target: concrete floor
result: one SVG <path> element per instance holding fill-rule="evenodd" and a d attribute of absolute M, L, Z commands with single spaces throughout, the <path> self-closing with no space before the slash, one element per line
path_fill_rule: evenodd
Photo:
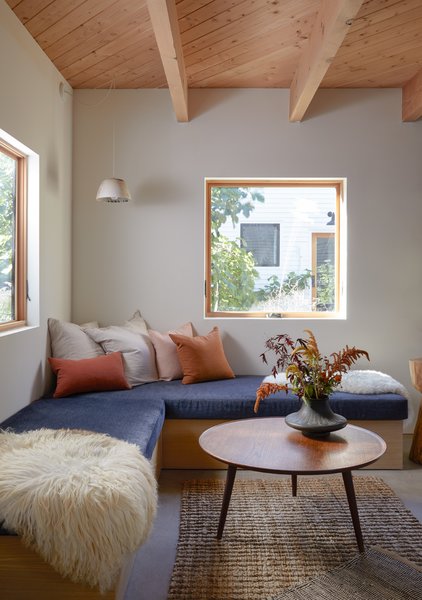
<path fill-rule="evenodd" d="M 203 471 L 191 470 L 163 470 L 159 482 L 159 507 L 153 530 L 147 543 L 138 551 L 124 600 L 166 600 L 170 580 L 177 547 L 179 519 L 181 483 L 188 479 L 194 479 L 225 478 L 225 471 L 207 470 Z M 405 452 L 403 470 L 364 470 L 354 472 L 354 476 L 371 475 L 379 476 L 392 488 L 405 504 L 422 523 L 422 465 L 417 465 L 408 459 L 411 440 L 411 435 L 406 435 L 404 443 Z M 250 478 L 278 477 L 280 476 L 244 471 L 239 471 L 237 477 Z"/>

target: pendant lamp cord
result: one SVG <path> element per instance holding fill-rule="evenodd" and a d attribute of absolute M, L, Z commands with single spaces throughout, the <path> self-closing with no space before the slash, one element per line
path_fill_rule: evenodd
<path fill-rule="evenodd" d="M 112 136 L 113 134 L 112 143 L 112 177 L 115 178 L 115 118 L 113 113 L 113 129 Z"/>
<path fill-rule="evenodd" d="M 113 125 L 112 136 L 113 134 L 112 143 L 112 177 L 115 178 L 115 99 L 113 95 L 112 109 L 113 113 Z M 113 77 L 112 86 L 112 90 L 116 91 L 115 90 L 115 80 Z"/>

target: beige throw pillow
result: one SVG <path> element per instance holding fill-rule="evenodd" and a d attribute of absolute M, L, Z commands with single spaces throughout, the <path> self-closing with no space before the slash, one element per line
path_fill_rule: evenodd
<path fill-rule="evenodd" d="M 158 374 L 160 380 L 168 381 L 183 378 L 183 372 L 178 356 L 176 344 L 170 339 L 170 334 L 177 334 L 192 337 L 193 335 L 192 323 L 189 322 L 176 329 L 163 333 L 153 330 L 148 330 L 149 335 L 154 347 L 156 355 L 156 362 Z"/>
<path fill-rule="evenodd" d="M 85 332 L 91 339 L 100 344 L 104 352 L 108 354 L 114 352 L 121 352 L 123 356 L 124 367 L 127 380 L 131 386 L 135 386 L 155 381 L 159 378 L 156 370 L 154 349 L 148 335 L 138 333 L 126 327 L 110 326 L 110 327 L 86 329 Z"/>
<path fill-rule="evenodd" d="M 82 326 L 72 323 L 63 321 L 53 318 L 48 318 L 48 326 L 51 345 L 51 353 L 54 358 L 75 360 L 93 358 L 105 354 L 100 345 L 98 344 L 86 334 Z"/>
<path fill-rule="evenodd" d="M 148 335 L 147 326 L 139 310 L 137 310 L 134 314 L 129 320 L 124 323 L 124 327 L 131 329 L 131 330 L 141 334 Z"/>

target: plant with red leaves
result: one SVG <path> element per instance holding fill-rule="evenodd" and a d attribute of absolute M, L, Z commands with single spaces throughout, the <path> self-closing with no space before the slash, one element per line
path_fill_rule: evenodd
<path fill-rule="evenodd" d="M 295 341 L 287 334 L 281 334 L 271 337 L 265 342 L 266 350 L 260 355 L 263 361 L 268 365 L 267 356 L 268 351 L 274 353 L 276 358 L 272 371 L 274 377 L 280 372 L 285 371 L 287 383 L 262 383 L 257 390 L 254 412 L 258 411 L 260 402 L 275 392 L 292 390 L 302 400 L 327 398 L 340 384 L 344 373 L 348 372 L 351 367 L 359 358 L 364 357 L 369 360 L 369 354 L 364 350 L 347 346 L 338 352 L 332 353 L 329 357 L 321 355 L 314 335 L 311 330 L 307 329 L 308 338 L 299 338 Z"/>

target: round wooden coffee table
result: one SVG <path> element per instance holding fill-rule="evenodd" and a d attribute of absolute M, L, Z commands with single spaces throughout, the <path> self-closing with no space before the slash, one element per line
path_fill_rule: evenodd
<path fill-rule="evenodd" d="M 292 495 L 297 495 L 297 475 L 317 475 L 341 473 L 343 479 L 358 547 L 360 552 L 364 552 L 364 546 L 351 471 L 373 463 L 384 454 L 387 445 L 379 435 L 362 428 L 350 425 L 326 438 L 312 439 L 286 425 L 283 417 L 261 418 L 227 422 L 208 429 L 200 436 L 199 443 L 203 450 L 213 457 L 228 465 L 225 487 L 217 535 L 218 540 L 222 537 L 236 472 L 239 467 L 249 470 L 292 475 Z"/>

